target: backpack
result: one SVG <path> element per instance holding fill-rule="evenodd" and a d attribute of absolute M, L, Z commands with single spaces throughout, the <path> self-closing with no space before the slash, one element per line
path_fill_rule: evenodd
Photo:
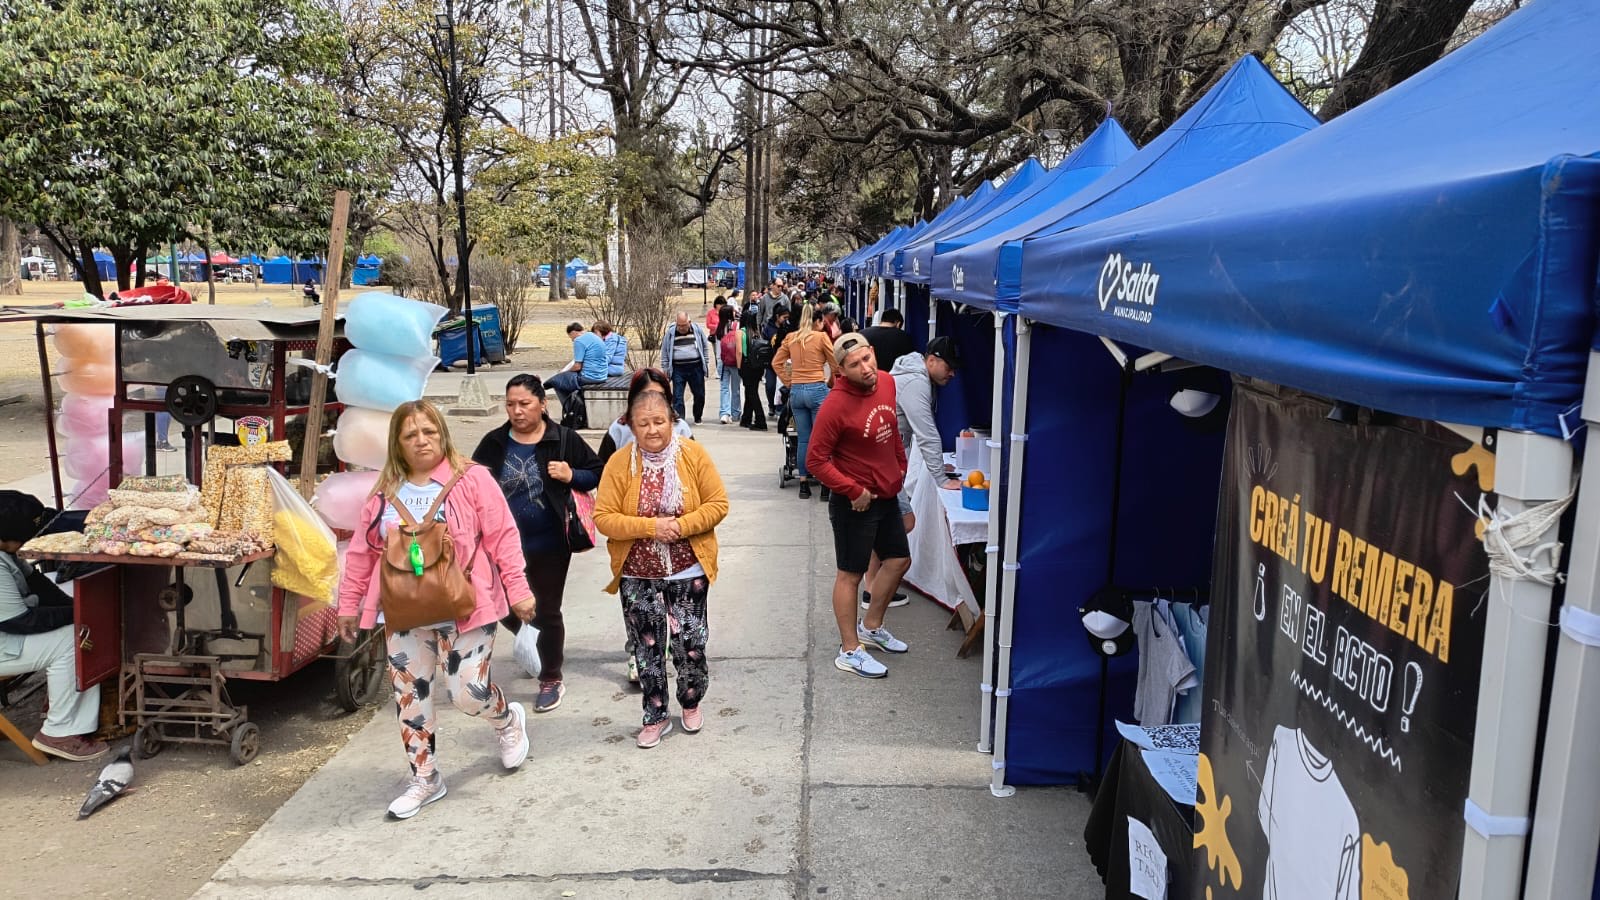
<path fill-rule="evenodd" d="M 753 332 L 744 332 L 747 336 L 748 346 L 740 373 L 742 377 L 754 378 L 763 374 L 771 365 L 774 354 L 773 346 L 768 340 Z"/>
<path fill-rule="evenodd" d="M 738 329 L 732 329 L 719 340 L 721 362 L 726 366 L 732 367 L 738 365 L 738 338 L 740 333 Z"/>
<path fill-rule="evenodd" d="M 458 474 L 441 490 L 419 524 L 392 493 L 385 498 L 395 508 L 400 521 L 387 531 L 379 572 L 379 597 L 387 628 L 393 632 L 471 617 L 476 605 L 476 596 L 470 581 L 470 568 L 462 570 L 445 523 L 436 520 L 437 511 L 462 475 Z"/>

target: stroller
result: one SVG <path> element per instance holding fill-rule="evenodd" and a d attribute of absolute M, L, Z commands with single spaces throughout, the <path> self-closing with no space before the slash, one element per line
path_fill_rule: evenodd
<path fill-rule="evenodd" d="M 778 396 L 780 411 L 776 423 L 777 429 L 784 446 L 784 461 L 779 470 L 779 488 L 786 488 L 789 483 L 799 479 L 798 468 L 798 435 L 790 405 L 788 386 L 784 386 L 779 389 Z"/>

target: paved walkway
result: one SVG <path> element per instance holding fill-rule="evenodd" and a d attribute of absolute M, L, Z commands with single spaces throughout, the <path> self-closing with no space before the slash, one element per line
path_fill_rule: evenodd
<path fill-rule="evenodd" d="M 892 675 L 875 682 L 834 669 L 837 638 L 828 602 L 833 576 L 831 538 L 824 506 L 777 487 L 778 438 L 708 423 L 699 432 L 721 469 L 733 500 L 731 516 L 719 529 L 722 575 L 710 594 L 712 676 L 704 731 L 694 736 L 677 730 L 650 752 L 634 748 L 640 697 L 625 681 L 621 616 L 616 599 L 600 592 L 607 570 L 603 550 L 575 558 L 565 605 L 568 625 L 567 696 L 558 711 L 529 717 L 533 752 L 521 770 L 507 775 L 498 765 L 489 728 L 446 707 L 437 748 L 450 795 L 407 822 L 386 821 L 384 812 L 405 775 L 396 727 L 388 704 L 221 868 L 196 897 L 385 897 L 422 888 L 439 897 L 1094 897 L 1103 891 L 1080 844 L 1087 801 L 1072 789 L 1024 789 L 1005 801 L 989 795 L 989 757 L 975 752 L 980 661 L 954 658 L 960 633 L 943 629 L 948 614 L 922 597 L 889 615 L 890 626 L 913 646 L 908 656 L 885 657 Z M 508 694 L 530 705 L 536 685 L 512 674 L 508 638 L 502 637 L 495 669 Z M 496 418 L 452 422 L 458 441 L 470 448 Z"/>

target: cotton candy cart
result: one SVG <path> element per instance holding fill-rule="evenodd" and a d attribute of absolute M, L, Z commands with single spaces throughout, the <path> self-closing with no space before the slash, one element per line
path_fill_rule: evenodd
<path fill-rule="evenodd" d="M 135 729 L 135 751 L 148 757 L 170 742 L 223 744 L 237 764 L 249 762 L 259 751 L 260 731 L 228 694 L 229 681 L 280 681 L 320 658 L 334 658 L 334 696 L 341 706 L 352 711 L 377 699 L 387 667 L 381 635 L 363 631 L 353 643 L 340 641 L 334 609 L 272 584 L 273 554 L 263 550 L 226 559 L 188 560 L 71 553 L 23 552 L 60 567 L 72 583 L 79 640 L 78 673 L 80 687 L 117 680 L 117 725 Z M 167 412 L 184 434 L 181 475 L 203 489 L 208 447 L 283 439 L 293 418 L 309 409 L 309 380 L 290 359 L 315 348 L 320 311 L 282 308 L 190 306 L 139 306 L 96 310 L 3 310 L 0 322 L 32 322 L 35 326 L 46 408 L 56 407 L 47 329 L 81 325 L 108 325 L 105 346 L 55 348 L 80 354 L 61 382 L 78 391 L 104 389 L 103 474 L 83 468 L 82 435 L 62 441 L 55 416 L 46 421 L 56 507 L 84 507 L 127 474 L 158 475 L 154 416 Z M 144 416 L 143 444 L 125 434 L 125 419 Z M 77 483 L 64 488 L 64 460 L 78 462 Z"/>

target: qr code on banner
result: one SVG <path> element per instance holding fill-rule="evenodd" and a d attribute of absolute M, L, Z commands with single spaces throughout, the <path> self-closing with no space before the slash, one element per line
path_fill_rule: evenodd
<path fill-rule="evenodd" d="M 1199 750 L 1200 724 L 1196 723 L 1145 727 L 1154 749 L 1183 753 L 1198 754 Z"/>

